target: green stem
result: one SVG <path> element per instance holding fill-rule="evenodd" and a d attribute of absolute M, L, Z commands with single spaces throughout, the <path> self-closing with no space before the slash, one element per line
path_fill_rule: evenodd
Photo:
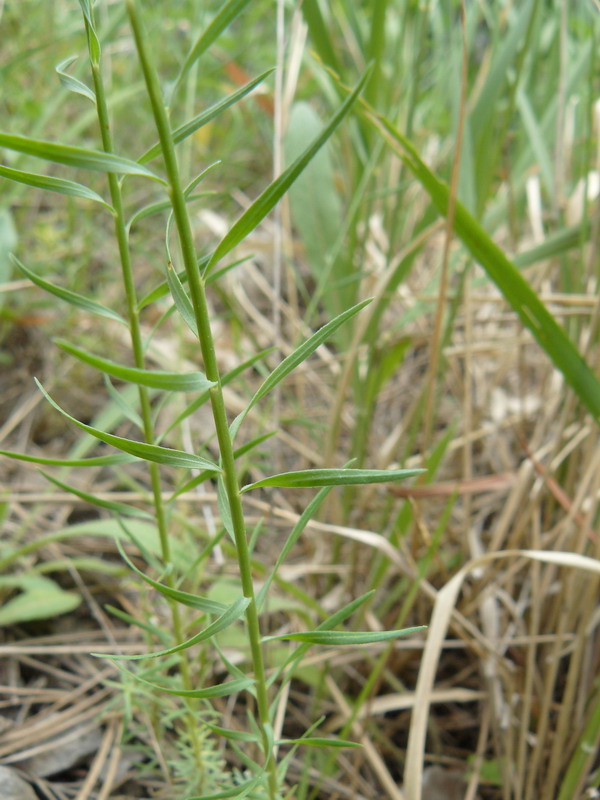
<path fill-rule="evenodd" d="M 230 509 L 243 594 L 250 600 L 246 613 L 246 618 L 256 686 L 256 696 L 263 749 L 269 780 L 269 797 L 273 800 L 277 799 L 277 772 L 268 730 L 270 725 L 269 706 L 258 613 L 255 597 L 250 557 L 238 478 L 212 333 L 204 283 L 197 266 L 197 258 L 191 225 L 181 184 L 172 133 L 157 76 L 148 51 L 136 0 L 125 0 L 161 146 L 169 187 L 174 216 L 179 235 L 181 251 L 199 336 L 200 347 L 206 375 L 215 385 L 210 391 L 210 400 L 221 457 L 224 484 Z"/>
<path fill-rule="evenodd" d="M 135 366 L 141 369 L 145 367 L 144 349 L 139 318 L 138 306 L 120 183 L 117 174 L 107 173 L 108 184 L 114 213 L 114 224 L 118 247 L 127 308 L 128 324 Z M 107 101 L 101 66 L 101 56 L 96 60 L 90 56 L 97 111 L 103 150 L 108 153 L 114 153 L 114 148 Z M 148 462 L 152 491 L 155 517 L 158 528 L 162 560 L 167 567 L 171 561 L 171 556 L 167 522 L 161 488 L 161 482 L 159 464 Z M 153 445 L 155 441 L 149 390 L 141 384 L 138 388 L 144 440 Z M 175 602 L 170 602 L 174 636 L 178 642 L 183 640 L 183 630 L 179 608 Z M 185 689 L 191 689 L 192 683 L 187 652 L 182 652 L 180 661 L 182 678 Z M 201 750 L 194 719 L 190 718 L 188 730 L 199 764 L 201 761 Z M 89 30 L 89 21 L 85 19 L 88 44 L 93 33 Z M 166 579 L 167 585 L 172 586 L 172 575 L 168 570 Z"/>

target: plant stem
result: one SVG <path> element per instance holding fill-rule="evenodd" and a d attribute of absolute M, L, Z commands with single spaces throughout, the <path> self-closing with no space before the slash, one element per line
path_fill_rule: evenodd
<path fill-rule="evenodd" d="M 204 282 L 199 272 L 191 225 L 181 184 L 172 133 L 156 72 L 149 55 L 136 0 L 125 0 L 161 146 L 169 187 L 174 216 L 179 235 L 181 252 L 197 326 L 202 357 L 207 378 L 215 384 L 210 391 L 210 400 L 220 452 L 224 483 L 231 515 L 243 593 L 250 601 L 246 613 L 246 618 L 256 686 L 256 696 L 263 749 L 269 784 L 269 797 L 273 800 L 277 798 L 277 776 L 271 741 L 268 731 L 270 726 L 268 697 L 259 623 L 245 523 L 238 479 L 211 327 Z"/>
<path fill-rule="evenodd" d="M 108 184 L 114 213 L 114 222 L 126 299 L 128 324 L 135 366 L 142 369 L 146 367 L 135 285 L 129 247 L 128 235 L 124 213 L 121 186 L 118 176 L 113 173 L 107 173 Z M 102 145 L 105 152 L 113 153 L 114 149 L 105 89 L 101 66 L 101 55 L 94 59 L 90 46 L 90 59 Z M 167 568 L 171 560 L 170 544 L 161 487 L 160 469 L 158 463 L 148 462 L 153 498 L 154 512 L 159 534 L 162 560 Z M 138 388 L 144 439 L 147 443 L 154 444 L 155 440 L 149 391 L 141 384 Z M 170 606 L 174 635 L 178 643 L 183 640 L 183 629 L 178 605 L 172 600 Z M 193 716 L 189 714 L 187 727 L 198 764 L 202 762 L 201 749 Z M 192 683 L 187 652 L 182 651 L 180 661 L 182 680 L 185 689 L 191 689 Z M 171 587 L 173 582 L 171 571 L 167 569 L 166 582 Z M 89 21 L 85 19 L 88 42 L 93 34 L 89 26 Z"/>

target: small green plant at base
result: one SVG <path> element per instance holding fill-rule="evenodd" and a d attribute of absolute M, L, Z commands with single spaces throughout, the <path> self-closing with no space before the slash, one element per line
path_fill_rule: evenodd
<path fill-rule="evenodd" d="M 365 74 L 329 121 L 286 169 L 254 201 L 208 254 L 197 253 L 189 210 L 206 170 L 185 186 L 180 171 L 175 147 L 250 91 L 265 75 L 192 119 L 174 126 L 169 111 L 189 72 L 227 26 L 241 14 L 249 2 L 228 0 L 194 43 L 165 96 L 144 28 L 141 5 L 133 0 L 124 2 L 158 142 L 136 159 L 116 153 L 103 60 L 103 49 L 91 0 L 80 0 L 88 46 L 91 86 L 68 74 L 65 60 L 56 69 L 64 86 L 94 105 L 101 144 L 97 150 L 1 132 L 1 147 L 54 163 L 107 175 L 108 198 L 73 180 L 1 166 L 0 173 L 5 179 L 85 200 L 111 216 L 126 308 L 124 316 L 91 298 L 39 277 L 20 259 L 13 262 L 23 274 L 57 299 L 128 330 L 133 366 L 127 366 L 60 339 L 56 344 L 77 360 L 104 373 L 110 391 L 111 379 L 132 383 L 137 389 L 137 408 L 128 407 L 127 415 L 140 430 L 140 438 L 127 438 L 83 422 L 70 414 L 37 382 L 48 402 L 77 428 L 121 453 L 84 459 L 50 460 L 63 466 L 119 466 L 142 460 L 147 463 L 153 521 L 159 547 L 152 554 L 136 535 L 132 521 L 149 514 L 133 506 L 95 496 L 48 475 L 54 484 L 117 517 L 123 540 L 133 542 L 148 563 L 157 566 L 158 580 L 136 567 L 121 547 L 122 556 L 135 575 L 168 603 L 171 634 L 121 614 L 121 618 L 146 630 L 151 650 L 143 655 L 113 655 L 126 677 L 140 685 L 143 696 L 153 698 L 156 692 L 181 701 L 178 707 L 149 702 L 148 717 L 159 732 L 172 724 L 182 727 L 179 741 L 185 798 L 261 797 L 271 800 L 287 796 L 286 769 L 297 747 L 353 746 L 352 742 L 321 737 L 315 727 L 296 739 L 276 739 L 275 715 L 281 695 L 305 653 L 312 645 L 353 646 L 387 641 L 420 630 L 415 628 L 372 632 L 335 629 L 371 598 L 367 593 L 324 619 L 316 629 L 268 636 L 261 623 L 261 614 L 280 565 L 331 487 L 395 481 L 417 475 L 421 470 L 318 469 L 284 472 L 242 486 L 235 440 L 249 411 L 370 302 L 366 299 L 341 312 L 304 341 L 269 372 L 242 412 L 230 421 L 222 388 L 232 377 L 220 373 L 206 290 L 228 266 L 223 261 L 267 216 L 355 106 L 369 75 Z M 237 560 L 240 577 L 233 602 L 222 603 L 178 587 L 184 569 L 177 561 L 171 529 L 176 499 L 203 482 L 216 481 L 221 523 Z M 257 592 L 249 536 L 242 503 L 243 495 L 264 487 L 321 489 L 288 537 Z M 147 369 L 147 341 L 139 319 L 145 307 L 170 291 L 174 306 L 197 339 L 196 358 L 205 371 L 179 372 Z M 157 428 L 153 401 L 157 392 L 167 399 L 177 391 L 196 395 L 189 407 L 210 406 L 219 458 L 208 457 L 207 442 L 196 442 L 192 452 L 166 445 Z M 165 278 L 147 298 L 138 299 L 130 232 L 141 218 L 168 212 L 165 241 Z M 231 730 L 217 723 L 210 699 L 245 693 L 248 705 L 248 729 Z M 251 667 L 249 673 L 230 662 L 218 645 L 218 635 L 243 623 Z M 128 220 L 125 210 L 127 190 L 133 178 L 147 180 L 160 192 L 154 203 L 138 208 Z M 208 648 L 212 644 L 227 678 L 206 686 L 192 647 Z M 299 643 L 271 676 L 267 675 L 268 651 L 283 641 Z M 184 469 L 186 476 L 169 501 L 164 500 L 162 468 Z M 225 739 L 243 768 L 230 770 L 213 745 L 217 739 Z M 200 618 L 188 626 L 182 609 L 192 609 Z M 152 664 L 147 668 L 127 665 L 129 661 Z M 177 250 L 171 246 L 172 231 L 177 233 Z M 277 756 L 281 746 L 289 749 L 284 757 Z M 197 553 L 197 569 L 206 554 Z M 202 629 L 190 635 L 197 621 Z M 153 162 L 161 156 L 163 170 Z M 49 459 L 27 458 L 43 464 Z M 190 480 L 191 469 L 200 474 Z"/>

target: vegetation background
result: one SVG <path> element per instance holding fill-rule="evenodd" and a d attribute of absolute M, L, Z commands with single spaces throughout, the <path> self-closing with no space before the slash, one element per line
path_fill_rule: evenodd
<path fill-rule="evenodd" d="M 178 152 L 184 185 L 211 166 L 190 208 L 199 256 L 209 256 L 244 210 L 325 127 L 370 65 L 361 98 L 274 211 L 233 252 L 239 263 L 208 288 L 219 369 L 234 376 L 224 391 L 230 421 L 242 411 L 278 362 L 347 307 L 374 298 L 248 415 L 240 435 L 239 472 L 246 485 L 275 473 L 329 467 L 427 470 L 409 482 L 335 488 L 323 501 L 270 585 L 261 633 L 275 635 L 310 629 L 370 590 L 374 593 L 343 626 L 345 631 L 430 626 L 406 638 L 341 648 L 331 643 L 304 651 L 272 711 L 288 794 L 297 798 L 456 798 L 562 800 L 598 797 L 600 717 L 598 610 L 599 363 L 600 11 L 596 0 L 360 1 L 148 2 L 142 2 L 148 44 L 167 96 L 194 40 L 227 4 L 240 13 L 185 75 L 170 112 L 177 126 L 276 66 L 251 93 L 182 140 Z M 222 781 L 244 783 L 255 762 L 243 760 L 248 700 L 243 695 L 196 701 L 154 692 L 143 680 L 173 686 L 180 670 L 176 656 L 119 665 L 88 653 L 136 654 L 173 644 L 169 603 L 124 563 L 117 544 L 152 580 L 166 580 L 155 529 L 142 514 L 151 508 L 149 475 L 142 462 L 83 468 L 33 465 L 0 458 L 2 530 L 0 549 L 1 762 L 21 767 L 42 799 L 218 796 Z M 63 340 L 120 363 L 132 363 L 127 329 L 48 293 L 45 281 L 124 314 L 125 304 L 110 214 L 94 201 L 27 187 L 2 172 L 0 202 L 0 448 L 50 461 L 100 456 L 110 451 L 47 405 L 32 376 L 76 419 L 119 436 L 136 438 L 140 410 L 134 385 L 103 376 L 69 351 Z M 96 110 L 72 78 L 91 83 L 80 4 L 70 0 L 0 4 L 2 32 L 1 129 L 5 133 L 99 149 Z M 160 469 L 170 512 L 173 586 L 227 604 L 236 597 L 240 573 L 214 482 L 186 486 L 180 469 Z M 166 280 L 165 212 L 134 217 L 129 232 L 140 318 L 148 362 L 154 369 L 201 369 L 195 339 L 166 293 L 149 295 Z M 102 0 L 95 8 L 116 152 L 136 161 L 157 139 L 124 3 Z M 316 490 L 274 487 L 244 495 L 255 579 L 260 588 Z M 192 397 L 151 395 L 153 422 L 169 446 L 217 459 L 213 421 L 203 406 L 186 416 Z M 189 658 L 193 685 L 212 685 L 250 670 L 247 638 L 237 622 Z M 1 140 L 5 167 L 79 180 L 108 201 L 105 175 L 40 163 Z M 289 745 L 321 717 L 321 734 L 362 743 L 360 750 Z M 126 183 L 128 217 L 160 199 L 160 186 L 133 178 Z M 296 644 L 275 640 L 266 650 L 267 675 L 274 675 Z M 197 631 L 198 611 L 187 608 L 181 624 L 189 637 Z M 189 709 L 201 720 L 200 743 L 189 729 Z M 14 251 L 38 286 L 8 258 Z M 116 520 L 125 512 L 134 546 Z"/>

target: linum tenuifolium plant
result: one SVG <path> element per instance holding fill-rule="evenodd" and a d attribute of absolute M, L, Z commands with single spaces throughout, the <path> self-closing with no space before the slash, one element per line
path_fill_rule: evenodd
<path fill-rule="evenodd" d="M 241 487 L 236 464 L 236 436 L 248 412 L 339 328 L 350 321 L 370 300 L 365 300 L 335 317 L 302 343 L 270 372 L 243 411 L 232 422 L 227 416 L 222 387 L 241 372 L 220 375 L 205 290 L 231 267 L 225 258 L 263 220 L 351 110 L 367 78 L 363 77 L 318 137 L 244 212 L 210 254 L 197 252 L 188 208 L 204 172 L 186 186 L 181 183 L 176 146 L 248 93 L 270 74 L 266 73 L 185 122 L 171 121 L 168 108 L 190 69 L 227 26 L 243 11 L 249 0 L 227 1 L 192 47 L 165 97 L 144 32 L 140 4 L 127 0 L 125 6 L 159 142 L 143 154 L 115 154 L 103 70 L 102 45 L 97 30 L 92 0 L 80 0 L 88 45 L 91 85 L 65 72 L 73 58 L 56 67 L 61 83 L 74 92 L 74 102 L 93 102 L 101 145 L 97 150 L 0 133 L 1 147 L 57 164 L 105 173 L 108 191 L 104 198 L 80 182 L 1 166 L 0 175 L 10 180 L 92 201 L 112 222 L 126 304 L 124 314 L 38 276 L 16 257 L 13 262 L 30 280 L 58 299 L 128 330 L 133 367 L 117 363 L 61 339 L 56 343 L 67 353 L 108 376 L 137 386 L 139 438 L 124 438 L 80 422 L 59 406 L 38 382 L 47 401 L 74 425 L 120 452 L 90 458 L 65 460 L 43 459 L 4 452 L 14 457 L 67 467 L 114 466 L 137 460 L 146 462 L 153 501 L 152 516 L 161 546 L 158 581 L 137 568 L 118 545 L 128 566 L 168 601 L 174 640 L 142 656 L 115 656 L 124 672 L 146 689 L 182 697 L 183 710 L 179 724 L 191 755 L 182 796 L 279 798 L 287 795 L 286 768 L 297 747 L 353 744 L 318 736 L 317 723 L 299 740 L 277 740 L 274 733 L 274 715 L 283 691 L 307 650 L 314 645 L 359 645 L 393 639 L 416 629 L 376 632 L 343 631 L 338 627 L 371 596 L 359 597 L 322 622 L 315 630 L 265 637 L 260 619 L 270 587 L 281 564 L 331 487 L 399 480 L 416 474 L 420 470 L 315 469 L 278 474 Z M 221 525 L 234 544 L 239 570 L 237 593 L 227 605 L 178 588 L 187 576 L 178 574 L 173 566 L 169 521 L 176 499 L 209 479 L 217 484 Z M 242 499 L 244 494 L 263 487 L 317 487 L 318 491 L 283 544 L 256 592 Z M 204 371 L 181 373 L 145 369 L 145 347 L 140 320 L 145 307 L 170 294 L 178 312 L 198 339 L 197 361 L 203 363 Z M 189 402 L 180 422 L 204 404 L 210 405 L 219 448 L 219 461 L 200 456 L 207 442 L 195 441 L 192 453 L 165 445 L 165 433 L 156 429 L 153 403 L 175 392 L 185 392 Z M 165 280 L 143 299 L 137 298 L 129 237 L 131 228 L 141 219 L 167 212 L 165 263 Z M 244 694 L 249 711 L 247 731 L 224 729 L 208 706 L 211 698 Z M 136 542 L 133 518 L 148 512 L 87 494 L 47 475 L 56 485 L 114 513 L 125 536 Z M 246 670 L 229 662 L 218 646 L 218 633 L 243 620 L 250 662 Z M 198 646 L 218 653 L 226 677 L 218 685 L 204 686 L 195 651 Z M 149 181 L 164 195 L 151 204 L 129 212 L 131 179 Z M 243 767 L 229 770 L 206 741 L 223 736 Z M 122 662 L 126 659 L 156 659 L 165 666 L 162 685 L 156 672 L 132 673 Z M 180 484 L 171 502 L 164 502 L 160 467 L 180 470 Z M 276 669 L 268 671 L 269 641 L 290 639 L 290 653 Z M 185 640 L 181 605 L 203 615 L 202 631 Z M 178 249 L 170 251 L 171 229 L 177 232 Z M 140 542 L 141 554 L 157 565 Z M 275 756 L 285 744 L 285 757 Z"/>

